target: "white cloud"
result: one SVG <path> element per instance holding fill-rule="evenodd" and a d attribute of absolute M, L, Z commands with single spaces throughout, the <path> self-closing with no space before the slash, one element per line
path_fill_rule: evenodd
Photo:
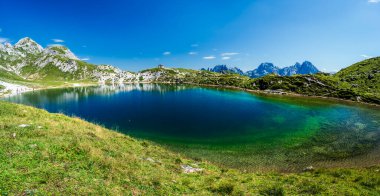
<path fill-rule="evenodd" d="M 380 3 L 380 0 L 368 0 L 368 3 Z"/>
<path fill-rule="evenodd" d="M 192 44 L 191 47 L 199 47 L 199 44 Z"/>
<path fill-rule="evenodd" d="M 217 58 L 214 56 L 206 56 L 202 58 L 206 60 L 211 60 Z"/>
<path fill-rule="evenodd" d="M 63 43 L 65 41 L 61 39 L 52 39 L 53 42 L 58 43 Z"/>
<path fill-rule="evenodd" d="M 232 58 L 228 56 L 224 56 L 223 55 L 222 60 L 228 60 Z"/>
<path fill-rule="evenodd" d="M 91 59 L 87 57 L 86 58 L 82 58 L 79 60 L 86 61 L 90 60 Z"/>
<path fill-rule="evenodd" d="M 190 52 L 187 54 L 192 55 L 197 55 L 199 53 L 197 52 Z"/>
<path fill-rule="evenodd" d="M 171 52 L 169 51 L 167 51 L 162 54 L 166 56 L 168 55 L 171 55 Z"/>
<path fill-rule="evenodd" d="M 10 42 L 9 41 L 9 39 L 7 38 L 0 37 L 0 43 Z"/>
<path fill-rule="evenodd" d="M 361 57 L 368 59 L 373 57 L 371 56 L 369 56 L 365 54 L 362 54 Z"/>
<path fill-rule="evenodd" d="M 221 56 L 232 56 L 237 55 L 240 53 L 232 52 L 228 52 L 226 53 L 222 53 Z"/>

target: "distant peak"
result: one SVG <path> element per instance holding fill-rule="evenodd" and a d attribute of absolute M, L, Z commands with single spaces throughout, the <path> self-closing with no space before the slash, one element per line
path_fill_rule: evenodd
<path fill-rule="evenodd" d="M 273 63 L 265 62 L 266 63 L 262 63 L 258 66 L 261 68 L 270 68 L 275 67 Z"/>
<path fill-rule="evenodd" d="M 301 64 L 305 66 L 306 65 L 311 66 L 315 66 L 309 61 L 305 61 Z"/>

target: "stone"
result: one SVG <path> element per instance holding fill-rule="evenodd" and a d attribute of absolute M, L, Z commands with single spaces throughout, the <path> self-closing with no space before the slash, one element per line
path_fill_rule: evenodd
<path fill-rule="evenodd" d="M 192 167 L 188 165 L 181 165 L 181 169 L 182 168 L 184 173 L 193 173 L 202 171 L 204 169 L 200 168 Z"/>
<path fill-rule="evenodd" d="M 23 128 L 28 127 L 31 125 L 25 124 L 20 124 L 19 127 Z"/>

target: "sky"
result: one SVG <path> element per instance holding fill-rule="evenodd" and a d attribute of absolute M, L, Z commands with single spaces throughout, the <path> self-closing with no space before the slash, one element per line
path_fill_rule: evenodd
<path fill-rule="evenodd" d="M 67 46 L 80 58 L 90 63 L 115 65 L 125 70 L 136 71 L 154 67 L 160 64 L 170 67 L 179 67 L 197 69 L 222 64 L 239 67 L 244 70 L 251 70 L 264 62 L 271 62 L 280 67 L 293 65 L 295 62 L 310 61 L 322 71 L 333 72 L 364 59 L 380 55 L 380 0 L 228 0 L 91 0 L 44 1 L 40 0 L 0 0 L 0 42 L 8 42 L 15 44 L 20 38 L 30 37 L 44 47 L 53 44 L 59 44 Z"/>

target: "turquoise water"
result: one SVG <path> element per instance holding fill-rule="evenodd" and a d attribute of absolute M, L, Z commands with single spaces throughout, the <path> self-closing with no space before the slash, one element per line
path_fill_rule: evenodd
<path fill-rule="evenodd" d="M 367 106 L 343 104 L 336 101 L 318 99 L 276 96 L 261 96 L 241 91 L 180 85 L 138 84 L 119 86 L 103 86 L 42 90 L 6 98 L 8 101 L 30 105 L 53 112 L 57 112 L 82 118 L 122 132 L 137 138 L 148 139 L 174 151 L 181 153 L 196 159 L 204 159 L 225 166 L 246 169 L 254 169 L 297 170 L 309 164 L 326 166 L 325 162 L 341 162 L 348 163 L 356 157 L 373 154 L 377 148 L 380 136 L 380 110 L 373 106 Z M 379 161 L 375 156 L 367 156 L 368 162 Z"/>

